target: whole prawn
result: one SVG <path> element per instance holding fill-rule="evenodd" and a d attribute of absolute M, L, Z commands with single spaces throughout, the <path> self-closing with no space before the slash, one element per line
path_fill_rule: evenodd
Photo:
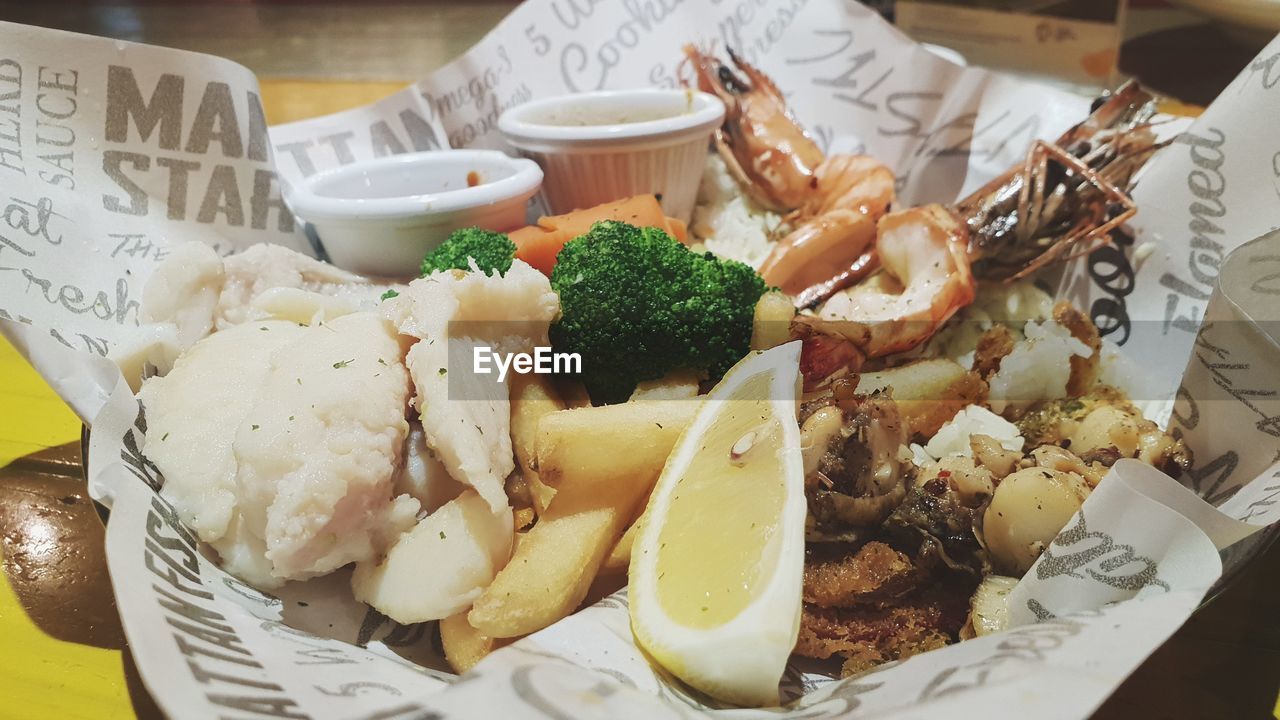
<path fill-rule="evenodd" d="M 776 85 L 764 74 L 729 49 L 728 54 L 737 71 L 692 45 L 685 47 L 686 61 L 692 66 L 700 90 L 716 94 L 726 105 L 726 118 L 715 134 L 715 144 L 729 171 L 760 206 L 782 213 L 791 231 L 779 241 L 759 269 L 766 281 L 798 298 L 836 277 L 854 281 L 873 269 L 865 258 L 876 240 L 876 221 L 887 211 L 894 198 L 894 176 L 885 165 L 866 155 L 835 155 L 827 157 L 793 117 Z"/>
<path fill-rule="evenodd" d="M 708 53 L 685 47 L 701 90 L 717 93 L 729 108 L 715 143 L 731 172 L 759 203 L 788 214 L 793 230 L 778 242 L 760 269 L 766 281 L 791 294 L 799 308 L 815 307 L 815 314 L 797 316 L 795 334 L 814 349 L 807 364 L 817 372 L 911 349 L 931 337 L 956 311 L 973 302 L 976 280 L 1010 281 L 1109 241 L 1109 235 L 1137 211 L 1125 190 L 1136 172 L 1161 145 L 1155 142 L 1149 121 L 1154 111 L 1153 98 L 1134 83 L 1123 86 L 1082 122 L 1053 142 L 1035 141 L 1023 162 L 953 206 L 934 204 L 886 213 L 893 199 L 893 176 L 884 166 L 865 156 L 824 156 L 787 109 L 779 90 L 768 77 L 730 51 L 729 58 L 746 79 Z"/>

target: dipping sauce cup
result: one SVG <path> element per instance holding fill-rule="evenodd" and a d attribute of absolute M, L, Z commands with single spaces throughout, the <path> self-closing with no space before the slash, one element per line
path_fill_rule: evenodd
<path fill-rule="evenodd" d="M 313 175 L 292 189 L 287 198 L 292 211 L 313 226 L 325 253 L 335 265 L 357 273 L 385 276 L 416 276 L 424 255 L 444 241 L 453 230 L 470 225 L 503 232 L 525 226 L 527 205 L 542 183 L 543 173 L 534 162 L 490 150 L 450 150 L 411 153 L 357 162 Z"/>
<path fill-rule="evenodd" d="M 537 162 L 546 174 L 541 195 L 551 214 L 559 214 L 639 194 L 658 194 L 665 213 L 687 222 L 691 218 L 712 132 L 720 125 L 726 112 L 723 103 L 713 95 L 693 90 L 642 89 L 621 91 L 603 91 L 566 95 L 529 102 L 507 110 L 499 119 L 499 129 L 518 153 Z"/>

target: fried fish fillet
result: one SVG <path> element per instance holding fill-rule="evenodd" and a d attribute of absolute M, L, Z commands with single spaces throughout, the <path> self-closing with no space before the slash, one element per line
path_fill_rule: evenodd
<path fill-rule="evenodd" d="M 920 591 L 886 606 L 866 605 L 849 608 L 824 608 L 808 603 L 803 606 L 800 631 L 795 653 L 802 656 L 823 659 L 836 655 L 843 658 L 842 676 L 849 676 L 886 662 L 900 660 L 955 642 L 959 630 L 964 624 L 973 583 L 968 580 L 935 583 Z"/>
<path fill-rule="evenodd" d="M 906 555 L 881 542 L 873 541 L 865 544 L 855 552 L 811 550 L 806 560 L 804 572 L 803 601 L 822 608 L 843 607 L 888 601 L 905 594 L 916 588 L 927 576 L 927 571 L 920 568 Z"/>

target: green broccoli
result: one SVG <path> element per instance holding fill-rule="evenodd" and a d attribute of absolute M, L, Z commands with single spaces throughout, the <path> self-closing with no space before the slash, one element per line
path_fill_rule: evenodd
<path fill-rule="evenodd" d="M 489 275 L 506 273 L 510 269 L 516 250 L 514 243 L 504 234 L 475 227 L 457 229 L 441 244 L 426 255 L 421 263 L 421 275 L 426 276 L 435 271 L 455 269 L 470 270 L 469 258 L 474 260 L 479 269 Z"/>
<path fill-rule="evenodd" d="M 701 371 L 716 380 L 748 352 L 755 304 L 767 288 L 763 280 L 747 265 L 693 252 L 659 228 L 641 228 L 617 221 L 598 221 L 589 232 L 564 244 L 549 281 L 560 298 L 562 315 L 549 331 L 554 350 L 581 354 L 584 384 L 596 403 L 625 402 L 640 381 L 656 379 L 678 369 Z"/>

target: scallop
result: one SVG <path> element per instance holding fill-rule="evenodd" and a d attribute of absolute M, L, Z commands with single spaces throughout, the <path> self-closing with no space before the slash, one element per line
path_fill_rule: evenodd
<path fill-rule="evenodd" d="M 1115 447 L 1122 457 L 1136 457 L 1139 447 L 1139 431 L 1138 424 L 1133 415 L 1120 408 L 1109 405 L 1103 405 L 1091 411 L 1079 424 L 1070 437 L 1071 442 L 1070 449 L 1077 455 L 1093 450 Z"/>
<path fill-rule="evenodd" d="M 961 632 L 962 639 L 967 639 L 1002 632 L 1008 628 L 1010 621 L 1009 617 L 1008 596 L 1019 581 L 1015 578 L 998 575 L 987 575 L 981 582 L 970 599 L 970 611 L 965 628 Z"/>
<path fill-rule="evenodd" d="M 1088 485 L 1078 474 L 1037 467 L 1031 467 L 1012 473 L 999 484 L 983 517 L 983 537 L 997 567 L 1016 576 L 1023 575 L 1079 509 L 1091 491 Z"/>

